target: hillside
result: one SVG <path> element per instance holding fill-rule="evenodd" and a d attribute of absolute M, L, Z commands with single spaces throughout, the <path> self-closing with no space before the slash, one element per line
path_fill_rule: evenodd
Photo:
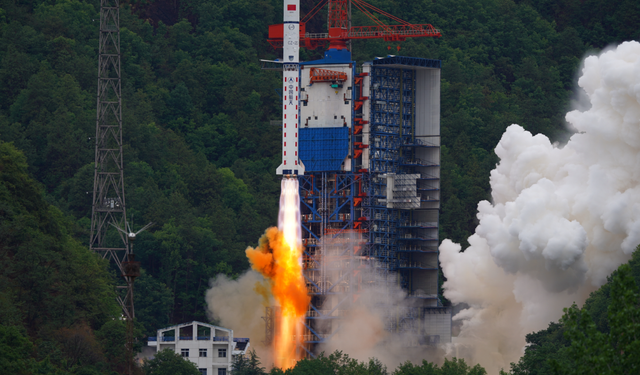
<path fill-rule="evenodd" d="M 153 221 L 157 225 L 141 235 L 135 249 L 144 271 L 137 288 L 137 312 L 143 331 L 152 332 L 160 326 L 192 320 L 206 320 L 203 296 L 211 278 L 220 273 L 235 276 L 249 268 L 243 249 L 256 243 L 264 229 L 276 223 L 279 183 L 274 172 L 279 162 L 280 130 L 268 123 L 279 118 L 278 73 L 260 70 L 258 61 L 278 56 L 265 41 L 269 24 L 279 22 L 281 0 L 177 0 L 123 1 L 121 15 L 126 198 L 134 226 Z M 99 0 L 3 0 L 0 4 L 0 168 L 1 192 L 0 252 L 3 271 L 0 275 L 0 316 L 3 325 L 18 327 L 19 335 L 37 345 L 44 345 L 62 328 L 100 330 L 116 313 L 106 268 L 86 251 L 89 235 L 93 170 L 97 69 Z M 370 0 L 371 4 L 412 23 L 430 23 L 442 31 L 443 38 L 407 40 L 398 54 L 442 60 L 442 203 L 440 236 L 464 244 L 476 225 L 477 202 L 489 198 L 489 173 L 498 160 L 493 151 L 506 127 L 516 122 L 534 134 L 542 133 L 560 142 L 566 138 L 564 115 L 576 93 L 572 92 L 581 57 L 611 44 L 640 38 L 640 3 L 635 1 L 573 0 L 554 1 L 512 0 Z M 353 43 L 354 59 L 361 62 L 396 51 L 396 45 L 380 41 L 359 41 Z M 302 60 L 320 56 L 321 51 L 302 51 Z M 327 27 L 322 15 L 309 28 Z M 303 12 L 313 7 L 315 1 L 302 0 Z M 353 24 L 366 24 L 366 18 L 356 13 Z"/>
<path fill-rule="evenodd" d="M 0 265 L 0 353 L 0 361 L 4 370 L 14 374 L 43 373 L 57 371 L 61 374 L 72 373 L 81 368 L 97 371 L 122 368 L 123 354 L 124 324 L 116 319 L 120 313 L 115 297 L 112 278 L 107 271 L 105 262 L 96 257 L 70 235 L 69 230 L 74 224 L 56 208 L 46 202 L 39 184 L 29 176 L 24 155 L 10 144 L 0 141 Z"/>

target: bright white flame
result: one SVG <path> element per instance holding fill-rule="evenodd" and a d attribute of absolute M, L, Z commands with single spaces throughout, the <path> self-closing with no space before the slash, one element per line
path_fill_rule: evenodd
<path fill-rule="evenodd" d="M 284 234 L 285 243 L 292 248 L 299 248 L 301 244 L 299 197 L 299 184 L 297 178 L 283 178 L 281 184 L 281 190 L 280 207 L 278 227 Z M 297 261 L 301 264 L 301 259 L 297 252 L 291 251 L 291 257 L 298 256 Z"/>

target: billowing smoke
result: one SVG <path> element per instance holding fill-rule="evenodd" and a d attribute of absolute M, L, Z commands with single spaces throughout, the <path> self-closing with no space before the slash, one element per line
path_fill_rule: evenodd
<path fill-rule="evenodd" d="M 599 55 L 586 58 L 579 83 L 591 104 L 588 109 L 569 112 L 565 118 L 576 132 L 563 147 L 553 144 L 542 134 L 534 136 L 517 125 L 509 126 L 495 150 L 501 161 L 491 173 L 492 203 L 483 200 L 478 206 L 479 226 L 469 239 L 470 247 L 461 252 L 460 246 L 446 239 L 440 246 L 440 260 L 446 277 L 445 296 L 455 304 L 463 303 L 469 306 L 453 319 L 462 321 L 461 333 L 451 348 L 451 354 L 470 354 L 472 361 L 482 364 L 492 373 L 501 367 L 506 369 L 523 354 L 525 334 L 544 328 L 561 317 L 563 308 L 574 302 L 583 303 L 589 293 L 606 282 L 607 275 L 629 259 L 640 240 L 640 43 L 628 42 Z"/>
<path fill-rule="evenodd" d="M 272 353 L 270 347 L 264 343 L 265 339 L 265 324 L 262 318 L 265 314 L 265 307 L 273 304 L 265 279 L 257 272 L 250 270 L 240 276 L 237 280 L 233 280 L 223 275 L 219 275 L 209 283 L 211 288 L 207 291 L 205 298 L 207 303 L 207 314 L 209 319 L 225 328 L 233 329 L 235 337 L 243 337 L 250 338 L 250 350 L 255 350 L 264 366 L 269 366 L 272 362 Z"/>
<path fill-rule="evenodd" d="M 326 294 L 324 302 L 321 306 L 316 306 L 324 316 L 339 316 L 340 320 L 326 319 L 317 320 L 315 331 L 323 333 L 327 341 L 317 349 L 327 354 L 339 350 L 358 360 L 366 362 L 371 358 L 379 360 L 391 370 L 408 360 L 418 364 L 424 359 L 437 363 L 444 353 L 436 347 L 416 340 L 425 338 L 425 332 L 421 332 L 424 324 L 416 314 L 416 319 L 404 319 L 419 310 L 414 308 L 417 301 L 407 297 L 406 292 L 399 286 L 398 276 L 373 259 L 361 255 L 364 241 L 361 234 L 346 231 L 336 236 L 328 235 L 321 240 L 322 246 L 316 271 L 312 272 L 309 276 Z"/>

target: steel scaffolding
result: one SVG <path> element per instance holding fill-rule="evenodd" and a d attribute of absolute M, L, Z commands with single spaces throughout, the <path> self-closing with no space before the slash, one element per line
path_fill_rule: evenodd
<path fill-rule="evenodd" d="M 423 338 L 429 309 L 444 310 L 438 295 L 438 249 L 439 173 L 439 142 L 429 143 L 429 138 L 416 133 L 416 92 L 426 88 L 417 86 L 416 79 L 418 72 L 414 64 L 430 65 L 433 60 L 425 62 L 415 59 L 398 61 L 395 57 L 386 61 L 376 60 L 369 71 L 371 89 L 370 96 L 369 175 L 364 209 L 369 221 L 369 238 L 366 255 L 379 260 L 375 264 L 397 277 L 397 282 L 414 302 L 411 306 L 400 309 L 390 309 L 387 330 L 412 332 Z M 420 149 L 432 150 L 424 154 Z M 432 202 L 430 206 L 424 202 Z"/>

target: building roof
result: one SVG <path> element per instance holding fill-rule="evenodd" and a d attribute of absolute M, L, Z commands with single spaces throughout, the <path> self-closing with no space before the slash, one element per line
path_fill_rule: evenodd
<path fill-rule="evenodd" d="M 396 68 L 406 68 L 409 66 L 418 69 L 441 69 L 442 64 L 441 60 L 430 59 L 411 57 L 404 56 L 388 55 L 389 56 L 377 58 L 370 62 L 369 63 L 375 66 L 382 66 Z"/>
<path fill-rule="evenodd" d="M 175 329 L 184 327 L 192 325 L 195 323 L 196 324 L 225 331 L 232 332 L 233 330 L 226 328 L 217 326 L 210 324 L 197 321 L 192 321 L 192 322 L 180 324 L 164 328 L 158 329 L 158 331 L 162 331 Z"/>

